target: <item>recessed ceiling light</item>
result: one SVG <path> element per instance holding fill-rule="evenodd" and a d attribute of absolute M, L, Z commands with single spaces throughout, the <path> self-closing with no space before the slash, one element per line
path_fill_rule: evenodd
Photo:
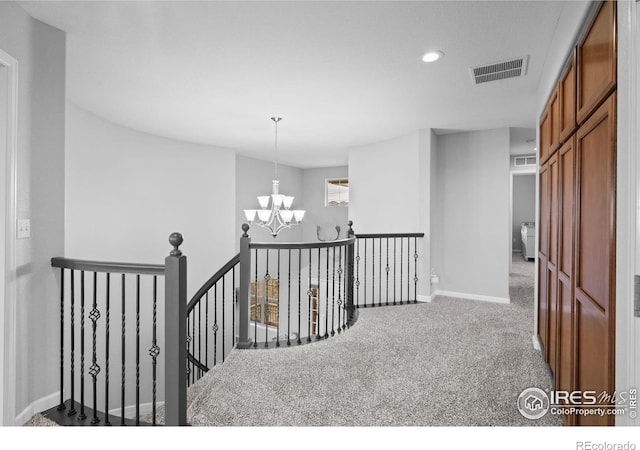
<path fill-rule="evenodd" d="M 442 51 L 431 51 L 426 53 L 422 56 L 422 61 L 425 62 L 429 63 L 430 62 L 434 62 L 438 60 L 445 55 Z"/>

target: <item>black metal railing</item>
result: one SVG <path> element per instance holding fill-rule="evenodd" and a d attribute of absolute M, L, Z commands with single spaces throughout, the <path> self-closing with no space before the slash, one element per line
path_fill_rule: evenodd
<path fill-rule="evenodd" d="M 353 300 L 353 261 L 355 239 L 350 228 L 347 239 L 324 242 L 302 243 L 252 243 L 248 234 L 249 226 L 244 223 L 239 265 L 240 276 L 239 295 L 239 348 L 263 348 L 298 345 L 328 338 L 344 330 L 355 322 L 356 316 Z"/>
<path fill-rule="evenodd" d="M 355 308 L 396 305 L 401 304 L 418 303 L 418 264 L 420 239 L 424 238 L 424 233 L 389 233 L 385 234 L 357 234 L 355 248 Z"/>
<path fill-rule="evenodd" d="M 186 259 L 178 249 L 183 237 L 175 232 L 169 239 L 174 248 L 164 265 L 120 263 L 81 260 L 58 257 L 51 258 L 51 266 L 60 269 L 60 344 L 59 352 L 60 400 L 54 419 L 66 425 L 145 425 L 142 416 L 149 414 L 151 426 L 157 424 L 158 387 L 162 373 L 158 365 L 164 366 L 164 398 L 166 423 L 176 425 L 185 425 L 176 418 L 185 416 L 178 409 L 187 409 L 181 396 L 186 397 L 186 387 L 180 388 L 179 370 L 172 372 L 172 365 L 158 358 L 162 351 L 166 360 L 186 360 L 186 352 L 177 339 L 174 343 L 170 336 L 179 334 L 186 304 Z M 158 310 L 164 310 L 165 320 L 159 319 Z M 164 283 L 158 283 L 158 277 L 164 277 Z"/>
<path fill-rule="evenodd" d="M 196 293 L 187 305 L 187 343 L 188 347 L 187 382 L 189 386 L 199 379 L 212 367 L 219 363 L 223 362 L 236 343 L 237 302 L 238 274 L 238 267 L 241 254 L 237 254 L 210 278 Z"/>
<path fill-rule="evenodd" d="M 60 269 L 60 403 L 57 408 L 57 420 L 65 424 L 142 425 L 147 407 L 150 425 L 157 425 L 158 392 L 164 393 L 165 425 L 186 425 L 186 389 L 214 366 L 224 361 L 233 348 L 267 348 L 305 344 L 329 338 L 344 331 L 355 323 L 359 307 L 416 303 L 418 299 L 418 262 L 421 233 L 355 235 L 350 221 L 347 239 L 309 243 L 252 243 L 248 234 L 249 226 L 244 224 L 239 253 L 212 276 L 187 303 L 186 292 L 186 258 L 179 249 L 183 236 L 174 232 L 169 240 L 174 247 L 163 265 L 115 263 L 52 258 L 52 266 Z M 157 283 L 160 276 L 164 277 L 164 283 Z"/>

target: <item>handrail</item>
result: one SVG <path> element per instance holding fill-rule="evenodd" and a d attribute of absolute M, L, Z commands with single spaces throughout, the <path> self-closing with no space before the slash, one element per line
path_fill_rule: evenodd
<path fill-rule="evenodd" d="M 131 263 L 109 262 L 73 259 L 62 257 L 54 257 L 50 259 L 52 267 L 63 268 L 74 270 L 81 270 L 95 272 L 128 273 L 156 275 L 165 275 L 165 265 L 159 264 L 145 264 Z"/>
<path fill-rule="evenodd" d="M 425 233 L 379 233 L 363 234 L 357 233 L 355 238 L 423 238 L 425 235 Z"/>
<path fill-rule="evenodd" d="M 211 288 L 218 281 L 230 270 L 240 261 L 240 252 L 232 258 L 220 269 L 206 282 L 203 285 L 196 293 L 192 298 L 187 305 L 187 315 L 191 312 L 197 303 Z"/>
<path fill-rule="evenodd" d="M 327 248 L 348 245 L 356 241 L 354 237 L 345 239 L 337 240 L 326 242 L 313 242 L 283 243 L 273 242 L 275 243 L 263 242 L 249 243 L 249 249 L 308 249 Z"/>

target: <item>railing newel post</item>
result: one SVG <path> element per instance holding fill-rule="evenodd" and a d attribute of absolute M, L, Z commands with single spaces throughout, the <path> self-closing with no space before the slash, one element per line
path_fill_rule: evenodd
<path fill-rule="evenodd" d="M 251 347 L 252 341 L 249 337 L 249 321 L 250 317 L 249 310 L 249 290 L 251 266 L 250 244 L 251 239 L 247 233 L 250 227 L 246 223 L 242 225 L 243 234 L 240 240 L 239 282 L 238 307 L 238 330 L 239 336 L 237 344 L 237 348 L 242 349 L 246 349 Z"/>
<path fill-rule="evenodd" d="M 179 248 L 183 241 L 181 233 L 172 233 L 169 238 L 169 242 L 174 247 L 169 256 L 165 258 L 165 397 L 165 426 L 180 426 L 187 425 L 186 403 L 187 383 L 187 332 L 186 328 L 187 288 L 187 259 Z"/>
<path fill-rule="evenodd" d="M 355 281 L 354 268 L 355 254 L 354 249 L 355 239 L 355 233 L 352 227 L 354 221 L 348 220 L 348 227 L 347 238 L 354 239 L 354 241 L 348 244 L 347 249 L 347 273 L 345 278 L 346 288 L 346 299 L 345 299 L 347 307 L 347 326 L 351 326 L 354 316 L 355 311 L 354 298 L 354 285 Z"/>

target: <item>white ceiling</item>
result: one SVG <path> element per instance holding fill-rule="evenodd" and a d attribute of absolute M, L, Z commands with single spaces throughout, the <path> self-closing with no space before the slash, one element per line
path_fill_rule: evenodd
<path fill-rule="evenodd" d="M 23 2 L 24 9 L 34 17 L 67 32 L 67 96 L 71 102 L 113 122 L 145 132 L 186 141 L 232 148 L 245 155 L 266 159 L 274 158 L 272 114 L 283 116 L 279 132 L 280 161 L 304 168 L 347 163 L 347 148 L 386 140 L 423 128 L 467 130 L 500 127 L 532 128 L 535 124 L 536 90 L 564 3 L 560 2 L 521 1 L 503 2 L 384 2 L 380 1 L 330 2 Z M 474 87 L 468 67 L 530 54 L 527 76 Z M 446 57 L 432 65 L 421 62 L 422 53 L 431 49 L 443 50 Z"/>

